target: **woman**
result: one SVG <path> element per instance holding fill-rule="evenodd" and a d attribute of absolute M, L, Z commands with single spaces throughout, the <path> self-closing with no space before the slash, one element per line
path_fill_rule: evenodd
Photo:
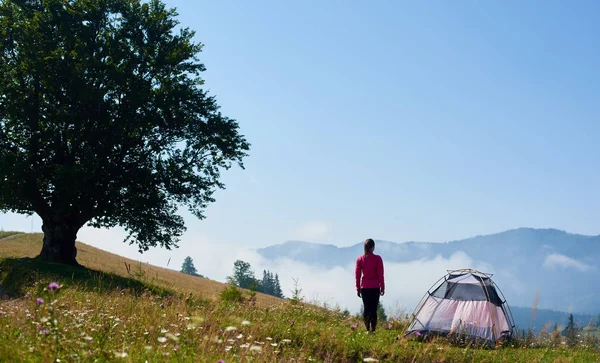
<path fill-rule="evenodd" d="M 363 313 L 364 321 L 367 331 L 372 334 L 375 331 L 377 323 L 377 311 L 379 303 L 379 297 L 384 295 L 385 291 L 383 262 L 381 256 L 373 254 L 375 247 L 375 243 L 373 239 L 367 239 L 364 243 L 364 254 L 358 257 L 356 261 L 355 272 L 357 294 L 359 298 L 362 298 L 364 307 Z"/>

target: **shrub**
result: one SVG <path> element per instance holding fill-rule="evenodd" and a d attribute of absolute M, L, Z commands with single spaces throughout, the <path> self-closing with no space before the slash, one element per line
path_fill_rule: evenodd
<path fill-rule="evenodd" d="M 245 299 L 241 290 L 237 288 L 237 286 L 233 284 L 230 284 L 229 286 L 222 291 L 221 291 L 220 295 L 221 301 L 225 302 L 240 303 L 244 302 Z"/>

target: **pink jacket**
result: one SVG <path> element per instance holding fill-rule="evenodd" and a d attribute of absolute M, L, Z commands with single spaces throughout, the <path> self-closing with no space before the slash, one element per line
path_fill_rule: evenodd
<path fill-rule="evenodd" d="M 359 256 L 356 261 L 355 271 L 356 287 L 358 292 L 362 288 L 381 288 L 381 292 L 385 291 L 384 274 L 384 270 L 383 261 L 381 257 L 372 253 Z"/>

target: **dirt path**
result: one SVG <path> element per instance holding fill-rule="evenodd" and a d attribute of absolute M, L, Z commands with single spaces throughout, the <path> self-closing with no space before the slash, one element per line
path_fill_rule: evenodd
<path fill-rule="evenodd" d="M 15 238 L 19 236 L 25 234 L 23 233 L 17 233 L 15 234 L 3 237 L 0 238 L 0 242 L 1 241 L 9 239 Z"/>

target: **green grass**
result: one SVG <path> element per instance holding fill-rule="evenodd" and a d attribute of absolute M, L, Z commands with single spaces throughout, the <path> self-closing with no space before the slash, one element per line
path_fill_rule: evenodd
<path fill-rule="evenodd" d="M 217 362 L 220 358 L 227 362 L 289 362 L 292 357 L 297 361 L 334 362 L 360 362 L 368 357 L 391 362 L 600 362 L 600 353 L 597 346 L 580 346 L 572 348 L 548 344 L 518 345 L 489 349 L 455 346 L 441 340 L 425 343 L 402 338 L 405 321 L 392 321 L 390 329 L 383 323 L 375 335 L 366 335 L 359 319 L 341 312 L 307 304 L 296 304 L 283 300 L 264 307 L 255 307 L 249 298 L 240 303 L 208 299 L 159 289 L 146 282 L 93 270 L 48 264 L 32 259 L 5 259 L 0 262 L 0 285 L 11 292 L 11 299 L 0 301 L 0 361 L 55 362 L 57 358 L 64 362 L 121 360 L 128 361 Z M 63 286 L 57 293 L 50 292 L 47 285 L 54 280 Z M 45 300 L 41 305 L 35 301 L 39 298 Z"/>

